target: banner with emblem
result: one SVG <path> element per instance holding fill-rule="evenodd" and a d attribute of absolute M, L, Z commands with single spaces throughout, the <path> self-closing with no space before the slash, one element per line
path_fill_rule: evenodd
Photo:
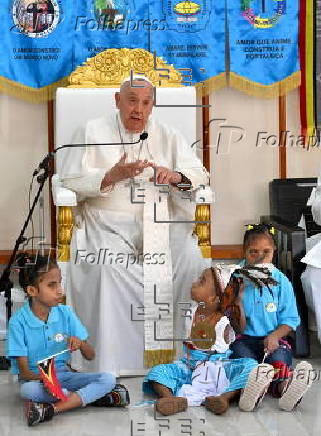
<path fill-rule="evenodd" d="M 298 48 L 299 10 L 299 0 L 228 0 L 228 23 L 230 43 L 230 85 L 238 89 L 259 97 L 274 97 L 285 94 L 300 85 L 300 72 Z"/>
<path fill-rule="evenodd" d="M 74 65 L 72 61 L 73 41 L 70 37 L 73 33 L 73 26 L 75 15 L 75 3 L 64 0 L 2 0 L 1 4 L 0 19 L 1 30 L 0 35 L 1 52 L 0 61 L 0 90 L 25 99 L 38 102 L 52 98 L 53 92 L 58 84 L 65 84 L 65 78 L 73 69 Z M 34 89 L 42 91 L 35 94 Z"/>
<path fill-rule="evenodd" d="M 157 32 L 150 32 L 150 51 L 154 52 L 176 68 L 181 71 L 183 78 L 183 83 L 188 86 L 193 85 L 203 86 L 203 92 L 207 93 L 226 85 L 225 64 L 225 0 L 197 0 L 193 1 L 177 0 L 149 0 L 150 20 L 164 23 L 164 27 Z"/>
<path fill-rule="evenodd" d="M 0 63 L 0 91 L 31 101 L 40 102 L 52 98 L 56 87 L 67 83 L 67 76 L 87 59 L 107 49 L 130 48 L 141 48 L 154 53 L 182 73 L 184 86 L 196 85 L 206 94 L 227 84 L 227 75 L 230 85 L 245 92 L 262 97 L 272 97 L 284 94 L 300 85 L 300 74 L 298 48 L 299 0 L 73 0 L 2 0 L 0 15 L 1 30 L 0 35 L 1 50 Z"/>
<path fill-rule="evenodd" d="M 149 33 L 151 26 L 149 23 L 149 14 L 148 1 L 144 0 L 83 0 L 78 3 L 77 14 L 75 24 L 74 38 L 75 46 L 74 55 L 75 65 L 81 65 L 86 59 L 95 55 L 107 49 L 114 48 L 141 48 L 149 50 Z"/>

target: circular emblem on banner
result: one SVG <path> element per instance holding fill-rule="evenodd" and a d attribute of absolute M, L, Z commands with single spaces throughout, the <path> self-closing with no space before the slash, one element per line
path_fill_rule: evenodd
<path fill-rule="evenodd" d="M 15 0 L 13 4 L 13 11 L 12 9 L 13 20 L 18 30 L 29 37 L 36 38 L 40 38 L 48 35 L 56 28 L 59 21 L 60 12 L 58 2 L 55 0 Z"/>
<path fill-rule="evenodd" d="M 277 308 L 276 304 L 274 302 L 271 302 L 267 303 L 265 307 L 266 311 L 272 313 L 272 312 L 276 312 Z"/>
<path fill-rule="evenodd" d="M 205 29 L 209 22 L 211 13 L 211 0 L 162 0 L 163 4 L 163 11 L 167 23 L 168 29 L 177 31 L 178 32 L 197 32 Z"/>
<path fill-rule="evenodd" d="M 241 0 L 241 14 L 254 28 L 263 29 L 270 28 L 276 25 L 284 14 L 286 14 L 286 0 L 260 0 L 259 2 L 258 11 L 255 11 L 252 5 L 254 0 Z"/>
<path fill-rule="evenodd" d="M 182 1 L 178 3 L 177 3 L 174 8 L 174 12 L 179 15 L 191 16 L 199 13 L 201 9 L 201 7 L 198 3 L 191 1 Z"/>

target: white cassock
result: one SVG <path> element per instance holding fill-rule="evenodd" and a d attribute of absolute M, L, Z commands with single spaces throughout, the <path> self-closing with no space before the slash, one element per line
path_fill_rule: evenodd
<path fill-rule="evenodd" d="M 148 168 L 134 180 L 139 184 L 133 187 L 129 179 L 118 183 L 114 187 L 101 194 L 100 186 L 105 173 L 117 162 L 126 150 L 128 162 L 146 158 L 159 166 L 163 166 L 182 173 L 191 181 L 193 190 L 208 184 L 208 175 L 201 162 L 180 133 L 150 118 L 145 128 L 148 133 L 148 139 L 136 145 L 124 145 L 127 142 L 134 142 L 139 139 L 139 135 L 126 132 L 117 113 L 89 121 L 85 133 L 85 144 L 116 143 L 122 145 L 100 146 L 83 149 L 68 149 L 64 153 L 60 173 L 64 186 L 75 191 L 80 201 L 71 246 L 70 279 L 68 295 L 78 315 L 89 330 L 90 340 L 96 348 L 96 359 L 82 367 L 87 370 L 109 371 L 115 374 L 138 374 L 142 372 L 145 341 L 151 342 L 151 348 L 158 345 L 147 335 L 142 308 L 151 297 L 146 296 L 147 278 L 155 280 L 162 292 L 156 298 L 161 301 L 162 296 L 171 294 L 174 314 L 174 337 L 177 341 L 177 349 L 180 349 L 184 328 L 184 313 L 188 306 L 179 303 L 190 301 L 191 284 L 208 265 L 210 260 L 203 259 L 194 232 L 195 203 L 185 193 L 173 187 L 161 193 L 162 188 L 156 187 L 160 203 L 154 202 L 154 211 L 159 209 L 161 218 L 168 218 L 169 224 L 153 225 L 148 218 L 141 189 L 156 189 L 150 179 L 153 175 L 153 168 Z M 171 258 L 170 264 L 164 269 L 162 265 Z M 178 223 L 174 221 L 189 221 L 186 223 Z M 173 332 L 168 330 L 172 338 Z"/>
<path fill-rule="evenodd" d="M 319 233 L 307 239 L 306 242 L 307 253 L 301 261 L 307 264 L 306 270 L 302 273 L 301 278 L 303 288 L 305 293 L 307 306 L 315 316 L 315 320 L 318 333 L 318 338 L 321 343 L 321 234 Z M 318 186 L 313 190 L 307 204 L 312 206 L 312 214 L 315 222 L 319 225 L 321 225 L 321 175 L 318 179 Z"/>

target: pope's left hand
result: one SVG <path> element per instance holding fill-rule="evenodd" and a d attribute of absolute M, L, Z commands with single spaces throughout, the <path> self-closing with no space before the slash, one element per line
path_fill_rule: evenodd
<path fill-rule="evenodd" d="M 82 340 L 75 336 L 70 336 L 68 340 L 68 347 L 71 352 L 75 351 L 81 348 Z"/>
<path fill-rule="evenodd" d="M 182 178 L 181 174 L 177 172 L 171 170 L 165 167 L 156 167 L 155 171 L 156 183 L 157 184 L 176 184 L 181 182 Z M 149 180 L 154 181 L 154 177 Z"/>
<path fill-rule="evenodd" d="M 279 346 L 279 339 L 272 333 L 271 332 L 264 340 L 264 352 L 266 352 L 269 354 L 273 353 Z"/>

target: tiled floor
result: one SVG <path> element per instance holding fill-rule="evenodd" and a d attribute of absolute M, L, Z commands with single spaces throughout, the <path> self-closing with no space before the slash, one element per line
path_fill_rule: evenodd
<path fill-rule="evenodd" d="M 81 409 L 55 417 L 53 421 L 29 429 L 24 422 L 22 405 L 18 395 L 18 385 L 12 382 L 8 372 L 2 371 L 0 375 L 0 436 L 22 436 L 34 434 L 42 435 L 77 436 L 157 436 L 188 435 L 192 436 L 205 435 L 222 436 L 226 435 L 233 436 L 319 436 L 321 432 L 321 378 L 315 382 L 295 412 L 288 413 L 278 410 L 277 400 L 266 397 L 260 409 L 252 413 L 241 412 L 236 406 L 232 406 L 225 416 L 215 416 L 201 407 L 190 408 L 187 412 L 173 416 L 167 419 L 163 417 L 154 415 L 152 404 L 147 402 L 152 398 L 144 398 L 141 389 L 142 378 L 128 378 L 120 380 L 129 388 L 131 399 L 131 405 L 126 409 L 99 409 L 93 408 Z M 310 360 L 314 368 L 321 371 L 321 346 L 315 342 L 312 351 L 312 356 Z"/>

